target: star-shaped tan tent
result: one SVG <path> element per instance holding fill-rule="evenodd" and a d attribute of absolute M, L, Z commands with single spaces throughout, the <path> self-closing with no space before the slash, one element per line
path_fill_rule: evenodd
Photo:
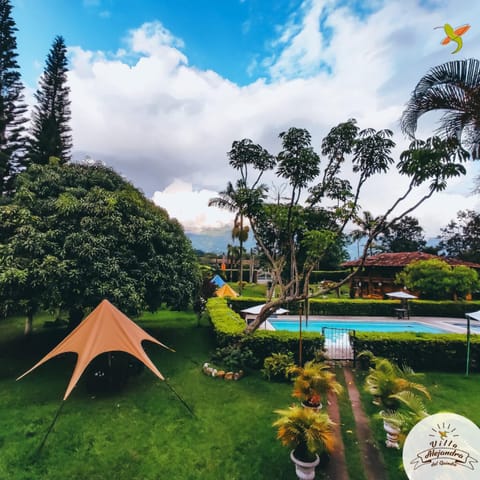
<path fill-rule="evenodd" d="M 169 350 L 174 351 L 143 330 L 107 300 L 103 300 L 70 334 L 49 353 L 35 365 L 16 380 L 20 379 L 50 359 L 60 354 L 72 352 L 78 355 L 76 365 L 63 399 L 66 400 L 90 362 L 100 354 L 113 351 L 123 351 L 132 355 L 142 362 L 161 380 L 165 379 L 144 351 L 141 342 L 145 340 L 155 343 Z"/>

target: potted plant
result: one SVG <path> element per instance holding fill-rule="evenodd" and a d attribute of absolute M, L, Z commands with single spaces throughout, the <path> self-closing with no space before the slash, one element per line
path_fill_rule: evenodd
<path fill-rule="evenodd" d="M 368 371 L 369 369 L 370 368 L 374 366 L 375 362 L 375 355 L 369 350 L 363 350 L 357 355 L 356 360 L 357 360 L 359 364 L 359 368 L 364 371 Z"/>
<path fill-rule="evenodd" d="M 401 444 L 410 430 L 421 420 L 429 415 L 428 414 L 422 401 L 421 397 L 410 391 L 403 391 L 392 396 L 399 402 L 400 406 L 395 410 L 384 410 L 380 412 L 380 416 L 383 420 L 384 424 L 384 429 L 386 433 L 386 444 L 387 448 L 395 448 L 399 449 Z"/>
<path fill-rule="evenodd" d="M 429 393 L 425 386 L 413 381 L 419 376 L 408 367 L 400 368 L 387 359 L 377 357 L 375 361 L 375 367 L 370 369 L 370 372 L 365 379 L 365 390 L 375 398 L 374 403 L 378 404 L 387 410 L 396 410 L 400 406 L 401 402 L 396 396 L 399 392 L 408 391 L 423 395 L 430 400 Z"/>
<path fill-rule="evenodd" d="M 290 458 L 294 462 L 296 470 L 296 474 L 299 479 L 306 480 L 313 480 L 315 477 L 315 468 L 320 462 L 320 456 L 324 453 L 330 453 L 334 447 L 334 434 L 333 429 L 334 425 L 327 413 L 314 411 L 310 409 L 306 409 L 299 406 L 293 406 L 287 409 L 275 411 L 281 417 L 272 424 L 278 428 L 277 438 L 281 440 L 282 444 L 291 448 Z"/>
<path fill-rule="evenodd" d="M 322 400 L 326 401 L 326 397 L 330 392 L 338 395 L 343 392 L 343 387 L 337 381 L 334 373 L 329 370 L 329 366 L 324 363 L 318 363 L 311 361 L 305 363 L 305 367 L 294 367 L 289 371 L 294 377 L 293 396 L 301 400 L 303 405 L 309 408 L 318 409 L 322 408 Z"/>

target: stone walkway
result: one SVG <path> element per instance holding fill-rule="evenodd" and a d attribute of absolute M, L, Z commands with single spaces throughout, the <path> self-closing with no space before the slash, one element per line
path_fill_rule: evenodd
<path fill-rule="evenodd" d="M 362 460 L 364 471 L 368 480 L 386 480 L 387 476 L 382 456 L 375 444 L 369 422 L 361 404 L 360 395 L 354 381 L 353 373 L 347 366 L 343 370 L 347 388 L 347 392 L 351 403 Z M 331 455 L 329 465 L 324 469 L 326 479 L 333 480 L 349 480 L 346 464 L 345 455 L 345 449 L 341 434 L 341 421 L 337 397 L 333 395 L 329 399 L 328 412 L 332 419 L 337 425 L 335 429 L 337 441 L 337 447 L 334 453 Z"/>

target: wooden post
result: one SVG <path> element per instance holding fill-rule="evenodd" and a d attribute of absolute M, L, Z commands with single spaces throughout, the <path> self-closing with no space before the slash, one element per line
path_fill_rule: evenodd
<path fill-rule="evenodd" d="M 302 306 L 300 303 L 299 312 L 299 366 L 301 367 L 303 366 L 302 357 Z"/>

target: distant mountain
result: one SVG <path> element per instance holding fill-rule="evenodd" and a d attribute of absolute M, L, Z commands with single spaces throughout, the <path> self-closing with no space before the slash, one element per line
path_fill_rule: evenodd
<path fill-rule="evenodd" d="M 204 252 L 221 254 L 226 253 L 228 244 L 232 244 L 231 230 L 227 228 L 228 229 L 211 229 L 202 233 L 186 232 L 186 236 L 191 240 L 193 248 L 197 250 L 201 250 Z M 248 250 L 256 245 L 251 235 L 248 240 L 244 244 L 244 248 Z M 236 240 L 234 244 L 238 246 L 238 240 Z"/>
<path fill-rule="evenodd" d="M 232 244 L 231 230 L 227 228 L 222 229 L 210 229 L 200 233 L 186 232 L 186 236 L 191 240 L 194 249 L 203 251 L 204 252 L 220 254 L 226 253 L 228 244 Z M 350 260 L 357 259 L 362 252 L 364 243 L 361 241 L 359 246 L 357 241 L 347 245 L 346 248 Z M 244 245 L 247 250 L 256 246 L 255 241 L 251 235 Z M 427 238 L 427 246 L 437 246 L 439 241 L 436 237 Z M 238 246 L 238 240 L 234 243 Z"/>
<path fill-rule="evenodd" d="M 350 260 L 354 260 L 358 259 L 363 252 L 364 243 L 365 242 L 361 240 L 359 245 L 359 242 L 353 242 L 347 245 L 346 248 Z M 426 239 L 427 243 L 427 247 L 437 247 L 440 240 L 436 237 L 431 237 Z"/>

